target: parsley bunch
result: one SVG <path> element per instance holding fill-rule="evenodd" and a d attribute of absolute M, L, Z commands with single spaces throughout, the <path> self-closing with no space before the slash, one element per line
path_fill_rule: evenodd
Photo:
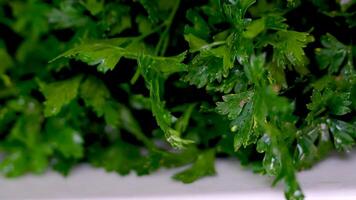
<path fill-rule="evenodd" d="M 286 199 L 304 199 L 303 194 L 296 177 L 297 171 L 309 168 L 333 151 L 349 151 L 355 143 L 356 133 L 356 84 L 355 61 L 356 49 L 353 43 L 356 24 L 356 2 L 352 0 L 339 1 L 323 0 L 202 0 L 198 1 L 180 0 L 55 0 L 51 1 L 31 0 L 0 0 L 0 153 L 0 172 L 7 177 L 16 177 L 29 172 L 42 173 L 50 167 L 66 176 L 75 165 L 85 162 L 124 175 L 134 171 L 139 175 L 149 174 L 163 167 L 169 168 L 192 164 L 188 169 L 176 174 L 173 178 L 188 184 L 202 177 L 215 175 L 214 161 L 216 157 L 231 157 L 239 159 L 243 165 L 250 167 L 256 172 L 276 177 L 273 184 L 284 181 Z"/>

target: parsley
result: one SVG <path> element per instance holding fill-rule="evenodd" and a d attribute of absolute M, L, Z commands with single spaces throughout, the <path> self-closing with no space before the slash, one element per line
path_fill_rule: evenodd
<path fill-rule="evenodd" d="M 286 199 L 303 199 L 304 195 L 297 179 L 297 171 L 309 168 L 335 150 L 349 152 L 355 144 L 356 132 L 356 98 L 355 47 L 353 43 L 355 28 L 355 1 L 343 1 L 329 2 L 317 0 L 300 1 L 258 0 L 209 0 L 200 2 L 177 0 L 168 1 L 162 0 L 115 1 L 104 0 L 60 1 L 18 0 L 12 1 L 0 0 L 0 151 L 3 156 L 0 161 L 0 172 L 7 177 L 14 177 L 29 173 L 42 173 L 49 167 L 67 176 L 78 163 L 85 163 L 124 175 L 134 172 L 139 175 L 147 175 L 163 167 L 169 168 L 191 165 L 172 177 L 177 180 L 188 184 L 206 176 L 215 176 L 215 158 L 224 155 L 241 160 L 241 164 L 251 167 L 256 172 L 275 177 L 274 184 L 284 181 Z"/>

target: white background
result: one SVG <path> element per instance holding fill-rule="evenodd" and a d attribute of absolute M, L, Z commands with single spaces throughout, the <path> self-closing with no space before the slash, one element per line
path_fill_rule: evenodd
<path fill-rule="evenodd" d="M 272 178 L 267 177 L 254 174 L 248 169 L 244 169 L 237 161 L 227 160 L 218 160 L 216 165 L 218 176 L 204 178 L 190 185 L 185 185 L 179 182 L 174 181 L 169 177 L 178 170 L 169 170 L 163 169 L 151 175 L 142 177 L 138 177 L 133 173 L 128 176 L 122 177 L 114 173 L 107 173 L 101 169 L 94 169 L 87 165 L 82 165 L 74 169 L 68 178 L 63 177 L 57 173 L 52 171 L 40 176 L 30 175 L 15 179 L 0 179 L 0 199 L 81 199 L 127 199 L 150 200 L 186 200 L 190 199 L 199 200 L 215 200 L 219 199 L 230 200 L 284 200 L 283 191 L 283 185 L 280 184 L 271 189 Z M 299 173 L 298 176 L 305 194 L 307 200 L 356 200 L 356 151 L 346 157 L 334 156 L 322 162 L 310 170 Z"/>

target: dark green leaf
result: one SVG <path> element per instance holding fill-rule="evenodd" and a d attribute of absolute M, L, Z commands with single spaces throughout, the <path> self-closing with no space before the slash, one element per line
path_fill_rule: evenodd
<path fill-rule="evenodd" d="M 333 73 L 338 72 L 346 57 L 349 52 L 349 48 L 338 41 L 335 37 L 330 34 L 326 34 L 321 38 L 321 42 L 324 47 L 325 48 L 320 49 L 320 48 L 316 49 L 316 58 L 321 69 L 326 69 L 327 67 L 329 74 Z"/>

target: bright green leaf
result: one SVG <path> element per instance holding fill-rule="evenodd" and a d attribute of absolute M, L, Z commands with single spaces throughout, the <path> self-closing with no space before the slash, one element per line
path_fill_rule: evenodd
<path fill-rule="evenodd" d="M 39 83 L 40 89 L 44 96 L 45 96 L 46 100 L 44 103 L 45 107 L 45 111 L 44 112 L 47 117 L 56 115 L 61 111 L 62 107 L 68 104 L 77 97 L 78 91 L 79 86 L 82 78 L 82 76 L 76 76 L 76 77 L 62 81 L 55 82 L 47 84 L 40 82 Z"/>

